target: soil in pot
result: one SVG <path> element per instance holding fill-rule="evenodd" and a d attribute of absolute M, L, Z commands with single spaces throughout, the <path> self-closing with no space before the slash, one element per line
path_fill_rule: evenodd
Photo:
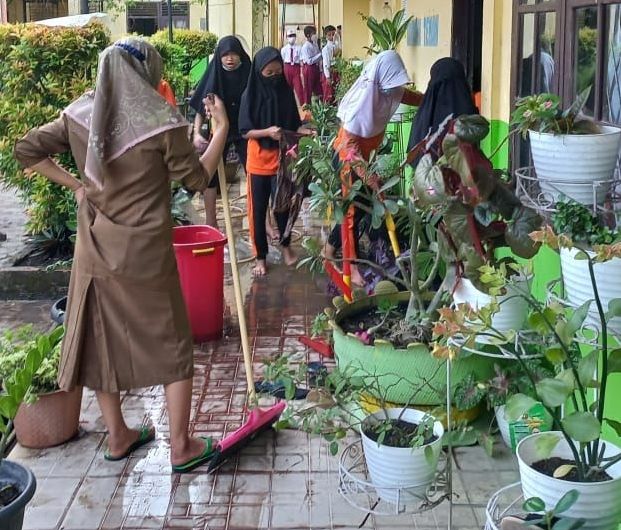
<path fill-rule="evenodd" d="M 11 483 L 5 484 L 0 484 L 0 508 L 10 505 L 19 496 L 21 492 L 15 484 Z"/>
<path fill-rule="evenodd" d="M 432 325 L 419 325 L 412 327 L 407 325 L 404 320 L 407 309 L 407 303 L 398 304 L 387 318 L 375 307 L 363 310 L 353 315 L 347 316 L 338 322 L 343 332 L 357 335 L 363 342 L 373 345 L 374 339 L 381 339 L 391 342 L 395 348 L 405 348 L 412 343 L 421 343 L 428 344 L 432 338 Z M 368 330 L 382 324 L 371 338 L 366 335 Z"/>
<path fill-rule="evenodd" d="M 553 477 L 556 469 L 563 465 L 574 465 L 574 461 L 557 457 L 552 457 L 550 458 L 534 462 L 531 466 L 533 469 L 550 477 Z M 591 482 L 603 482 L 612 480 L 614 479 L 603 470 L 598 470 L 592 477 Z M 572 482 L 581 482 L 578 475 L 577 471 L 574 467 L 569 473 L 562 477 L 554 477 L 560 480 Z"/>
<path fill-rule="evenodd" d="M 406 448 L 411 447 L 411 441 L 416 434 L 420 424 L 416 423 L 412 423 L 401 419 L 389 419 L 390 427 L 381 444 L 389 447 Z M 363 433 L 369 438 L 375 442 L 379 439 L 380 433 L 376 431 L 369 426 L 365 426 Z M 439 438 L 431 431 L 420 445 L 427 445 L 432 443 Z"/>

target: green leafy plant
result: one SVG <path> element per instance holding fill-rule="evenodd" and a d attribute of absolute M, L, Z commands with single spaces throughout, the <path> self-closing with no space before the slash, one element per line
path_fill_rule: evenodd
<path fill-rule="evenodd" d="M 149 39 L 163 58 L 164 64 L 163 76 L 171 85 L 177 97 L 184 98 L 188 95 L 190 83 L 190 71 L 201 61 L 207 58 L 214 52 L 217 42 L 217 36 L 210 32 L 186 29 L 173 29 L 173 43 L 169 42 L 168 28 L 157 32 Z"/>
<path fill-rule="evenodd" d="M 473 373 L 462 380 L 457 386 L 455 392 L 455 405 L 460 410 L 468 410 L 484 402 L 491 408 L 498 407 L 506 404 L 509 399 L 516 394 L 523 393 L 535 398 L 534 392 L 530 391 L 530 382 L 529 375 L 519 363 L 513 363 L 501 365 L 495 363 L 493 376 L 486 380 L 478 380 Z M 552 365 L 543 357 L 542 359 L 530 359 L 524 360 L 524 364 L 528 366 L 531 375 L 536 383 L 546 377 L 551 377 L 555 375 Z"/>
<path fill-rule="evenodd" d="M 380 21 L 372 16 L 367 17 L 360 12 L 360 15 L 371 32 L 373 42 L 370 47 L 365 47 L 370 54 L 377 53 L 388 50 L 395 50 L 406 34 L 408 26 L 413 17 L 407 17 L 404 9 L 397 12 L 392 19 L 384 19 Z"/>
<path fill-rule="evenodd" d="M 586 206 L 571 200 L 561 200 L 556 205 L 557 210 L 552 216 L 552 223 L 555 233 L 567 235 L 574 241 L 584 245 L 602 245 L 614 243 L 619 240 L 619 234 L 618 230 L 613 230 L 603 224 Z"/>
<path fill-rule="evenodd" d="M 577 480 L 583 482 L 599 481 L 606 470 L 621 460 L 621 454 L 605 456 L 606 443 L 601 439 L 602 429 L 605 423 L 621 437 L 621 423 L 605 414 L 605 407 L 609 378 L 612 374 L 621 373 L 621 351 L 609 341 L 608 324 L 611 319 L 621 315 L 621 299 L 613 299 L 605 310 L 602 303 L 594 271 L 594 265 L 621 256 L 621 244 L 594 245 L 592 255 L 565 235 L 558 235 L 548 226 L 532 234 L 533 239 L 554 249 L 576 247 L 579 251 L 578 257 L 587 261 L 590 282 L 595 297 L 577 308 L 567 308 L 554 301 L 540 302 L 525 289 L 516 294 L 528 302 L 531 312 L 528 320 L 529 328 L 541 338 L 541 352 L 554 368 L 554 375 L 537 380 L 535 372 L 523 359 L 523 351 L 511 337 L 493 327 L 489 310 L 476 310 L 465 304 L 454 308 L 444 308 L 433 332 L 438 344 L 436 352 L 440 356 L 453 357 L 459 354 L 459 347 L 450 341 L 457 335 L 467 344 L 473 344 L 482 336 L 495 337 L 518 363 L 528 378 L 528 387 L 507 399 L 505 416 L 511 421 L 517 420 L 540 401 L 553 419 L 553 427 L 561 433 L 543 433 L 538 447 L 541 459 L 547 459 L 563 437 L 571 450 L 573 457 L 571 464 L 563 464 L 553 475 L 561 479 L 573 471 Z M 598 334 L 588 343 L 592 350 L 583 355 L 579 344 L 585 340 L 581 331 L 592 304 L 596 306 Z M 593 389 L 598 389 L 593 397 Z"/>
<path fill-rule="evenodd" d="M 293 428 L 321 436 L 328 442 L 331 454 L 336 455 L 339 449 L 339 441 L 345 439 L 349 429 L 359 432 L 361 428 L 380 445 L 386 443 L 396 447 L 421 447 L 429 443 L 433 438 L 434 417 L 427 414 L 419 424 L 415 425 L 402 421 L 402 416 L 409 404 L 404 405 L 401 415 L 396 419 L 369 419 L 360 404 L 366 401 L 370 394 L 381 396 L 382 392 L 377 378 L 373 374 L 361 375 L 360 369 L 336 367 L 319 384 L 311 389 L 304 404 L 300 406 L 293 405 L 287 408 L 276 425 L 277 429 Z M 268 381 L 284 384 L 286 391 L 286 399 L 291 399 L 297 387 L 305 384 L 309 367 L 303 364 L 293 367 L 287 357 L 284 356 L 264 363 L 264 378 Z M 376 404 L 387 414 L 388 402 L 380 398 Z M 418 392 L 414 392 L 412 397 L 413 401 Z"/>
<path fill-rule="evenodd" d="M 0 26 L 0 129 L 0 181 L 3 186 L 15 189 L 28 209 L 28 232 L 34 236 L 33 243 L 53 260 L 71 256 L 76 223 L 74 194 L 40 176 L 24 174 L 13 155 L 14 143 L 30 129 L 54 120 L 69 103 L 93 86 L 99 53 L 110 43 L 104 26 L 94 23 L 83 28 L 57 28 L 35 25 L 7 25 Z M 72 173 L 77 174 L 76 165 L 71 155 L 67 153 L 58 157 L 59 162 Z"/>
<path fill-rule="evenodd" d="M 539 247 L 528 235 L 541 226 L 542 219 L 535 211 L 523 205 L 511 187 L 505 182 L 502 171 L 494 169 L 492 163 L 479 148 L 479 144 L 489 133 L 489 122 L 480 115 L 447 118 L 434 134 L 429 136 L 412 149 L 408 157 L 412 160 L 422 155 L 415 172 L 412 191 L 417 206 L 432 211 L 437 217 L 438 229 L 443 243 L 441 249 L 445 262 L 455 264 L 460 274 L 471 280 L 478 289 L 491 294 L 499 294 L 503 284 L 498 282 L 497 270 L 503 275 L 516 270 L 510 265 L 505 264 L 506 260 L 498 259 L 498 248 L 508 247 L 514 255 L 527 259 L 533 258 Z"/>
<path fill-rule="evenodd" d="M 436 309 L 444 300 L 449 285 L 450 277 L 436 289 L 432 289 L 441 269 L 440 256 L 437 250 L 436 233 L 429 215 L 422 213 L 410 199 L 401 194 L 401 162 L 392 154 L 373 153 L 368 162 L 359 157 L 355 150 L 343 146 L 340 158 L 334 156 L 334 144 L 337 126 L 330 118 L 321 123 L 325 137 L 307 137 L 300 140 L 295 167 L 297 177 L 309 183 L 310 207 L 316 214 L 330 222 L 342 223 L 351 205 L 367 214 L 364 219 L 368 230 L 379 230 L 382 226 L 395 227 L 394 234 L 400 246 L 398 256 L 389 250 L 359 256 L 351 262 L 371 269 L 378 278 L 392 282 L 391 292 L 410 291 L 410 296 L 406 310 L 401 312 L 401 318 L 390 319 L 390 325 L 381 331 L 389 339 L 409 343 L 430 338 L 430 328 Z M 301 263 L 318 271 L 325 262 L 321 254 L 321 244 L 308 241 L 304 244 L 312 253 Z M 352 185 L 344 188 L 341 176 L 350 172 L 354 175 Z M 343 260 L 336 259 L 336 265 L 342 264 Z M 358 293 L 354 293 L 354 298 L 359 299 Z M 335 304 L 339 308 L 338 299 Z"/>
<path fill-rule="evenodd" d="M 339 74 L 339 82 L 336 91 L 335 97 L 337 102 L 340 102 L 343 97 L 351 87 L 361 74 L 363 67 L 362 61 L 349 59 L 344 59 L 340 57 L 336 59 L 335 67 Z"/>
<path fill-rule="evenodd" d="M 590 86 L 578 94 L 578 95 L 570 107 L 563 111 L 560 106 L 560 99 L 556 94 L 545 93 L 528 96 L 517 100 L 515 109 L 511 118 L 511 126 L 526 139 L 529 130 L 545 133 L 564 134 L 591 134 L 601 132 L 600 128 L 591 120 L 582 116 L 581 113 L 590 96 L 591 90 Z"/>
<path fill-rule="evenodd" d="M 533 526 L 537 526 L 545 530 L 576 530 L 584 526 L 586 520 L 580 519 L 575 519 L 563 518 L 562 515 L 570 509 L 575 503 L 579 496 L 578 490 L 570 490 L 559 499 L 554 508 L 550 510 L 546 510 L 546 505 L 544 501 L 536 496 L 525 500 L 522 506 L 524 510 L 532 515 L 525 520 L 525 525 Z"/>
<path fill-rule="evenodd" d="M 0 396 L 0 460 L 4 456 L 12 430 L 13 422 L 21 404 L 28 401 L 33 392 L 33 384 L 36 380 L 37 374 L 50 354 L 61 339 L 64 329 L 60 327 L 48 334 L 37 335 L 35 340 L 26 342 L 28 346 L 23 349 L 22 361 L 14 367 L 12 372 L 4 374 L 2 381 L 3 390 Z M 31 336 L 29 331 L 18 331 L 18 336 L 24 340 Z"/>
<path fill-rule="evenodd" d="M 38 395 L 59 390 L 57 381 L 60 358 L 60 349 L 64 328 L 60 327 L 51 333 L 41 333 L 36 331 L 32 325 L 26 325 L 14 330 L 7 330 L 0 337 L 0 381 L 9 380 L 18 369 L 23 366 L 30 351 L 36 347 L 41 349 L 43 357 L 39 367 L 33 374 L 29 391 L 25 398 L 26 402 L 31 403 L 36 401 Z M 46 337 L 43 341 L 40 337 Z"/>

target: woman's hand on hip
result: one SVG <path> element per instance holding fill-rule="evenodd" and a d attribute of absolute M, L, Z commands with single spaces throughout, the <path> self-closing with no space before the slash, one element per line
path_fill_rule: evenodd
<path fill-rule="evenodd" d="M 85 194 L 85 189 L 83 185 L 81 185 L 72 191 L 74 191 L 74 196 L 77 203 L 80 203 L 83 198 L 84 198 Z"/>

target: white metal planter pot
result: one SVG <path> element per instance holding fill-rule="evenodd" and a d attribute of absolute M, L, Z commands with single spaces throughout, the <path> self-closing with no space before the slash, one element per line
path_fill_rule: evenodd
<path fill-rule="evenodd" d="M 442 447 L 442 437 L 445 432 L 441 422 L 435 421 L 433 431 L 437 439 L 427 446 L 416 448 L 400 448 L 381 445 L 364 434 L 361 427 L 362 443 L 367 467 L 371 481 L 376 488 L 376 492 L 381 499 L 394 504 L 405 505 L 409 503 L 420 504 L 421 497 L 424 497 L 429 486 L 434 480 Z M 402 413 L 403 409 L 387 409 L 388 417 L 392 419 L 400 418 L 411 423 L 419 423 L 429 415 L 414 409 L 407 409 Z M 382 411 L 378 411 L 370 416 L 379 419 L 386 419 L 386 414 Z"/>
<path fill-rule="evenodd" d="M 525 499 L 532 497 L 540 497 L 546 504 L 547 509 L 553 508 L 560 498 L 574 488 L 580 494 L 575 504 L 563 515 L 570 518 L 582 518 L 587 521 L 583 528 L 587 530 L 616 530 L 621 520 L 621 462 L 611 467 L 606 470 L 613 480 L 604 482 L 592 483 L 584 483 L 565 481 L 551 477 L 534 470 L 530 465 L 542 459 L 535 450 L 538 437 L 548 433 L 538 433 L 525 438 L 518 444 L 517 451 L 522 488 Z M 573 455 L 567 442 L 563 437 L 550 456 L 573 460 Z M 613 456 L 620 453 L 621 449 L 610 443 L 606 442 L 605 457 Z M 558 436 L 562 438 L 562 434 L 557 432 Z"/>
<path fill-rule="evenodd" d="M 587 301 L 595 299 L 588 268 L 588 259 L 580 260 L 574 259 L 579 251 L 574 248 L 568 249 L 562 248 L 560 252 L 561 268 L 566 301 L 573 307 L 578 307 Z M 605 312 L 611 299 L 621 298 L 621 259 L 615 257 L 609 261 L 595 264 L 594 270 L 598 293 Z M 591 304 L 587 322 L 599 328 L 600 320 L 594 300 Z M 621 333 L 621 318 L 616 317 L 609 322 L 608 327 L 616 333 Z M 590 256 L 594 254 L 589 251 Z"/>
<path fill-rule="evenodd" d="M 609 191 L 621 143 L 621 129 L 609 126 L 601 126 L 602 133 L 581 135 L 558 135 L 529 131 L 530 143 L 533 160 L 542 193 L 556 202 L 564 195 L 584 205 L 601 204 Z"/>
<path fill-rule="evenodd" d="M 514 281 L 515 285 L 507 284 L 507 294 L 495 297 L 500 307 L 499 311 L 492 317 L 492 325 L 497 331 L 506 332 L 513 330 L 519 331 L 523 327 L 528 311 L 528 302 L 518 295 L 519 292 L 528 291 L 528 283 L 525 278 L 524 280 Z M 475 310 L 484 307 L 492 303 L 493 297 L 477 289 L 470 280 L 464 278 L 460 278 L 453 292 L 453 300 L 455 304 L 469 303 Z M 488 342 L 489 338 L 485 337 L 481 337 L 479 342 Z"/>

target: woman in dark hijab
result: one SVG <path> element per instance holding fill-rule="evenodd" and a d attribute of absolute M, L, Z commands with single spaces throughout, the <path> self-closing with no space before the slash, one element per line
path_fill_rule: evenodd
<path fill-rule="evenodd" d="M 226 36 L 219 41 L 212 60 L 197 87 L 189 104 L 197 112 L 194 124 L 194 145 L 201 153 L 206 148 L 207 142 L 201 134 L 201 129 L 205 120 L 204 106 L 202 102 L 207 94 L 214 94 L 223 99 L 229 121 L 229 133 L 224 151 L 225 156 L 233 144 L 241 162 L 245 167 L 247 148 L 247 142 L 239 132 L 238 125 L 239 107 L 242 94 L 246 87 L 251 67 L 251 60 L 237 37 L 233 36 Z M 218 179 L 216 174 L 204 194 L 207 225 L 216 226 L 216 190 Z"/>
<path fill-rule="evenodd" d="M 305 134 L 311 131 L 301 126 L 301 121 L 293 90 L 287 83 L 283 74 L 283 61 L 279 50 L 272 47 L 265 47 L 257 52 L 254 59 L 247 87 L 242 96 L 239 117 L 239 131 L 248 141 L 248 151 L 246 167 L 248 187 L 248 206 L 249 224 L 257 261 L 253 273 L 255 277 L 263 276 L 267 273 L 266 260 L 268 246 L 265 225 L 270 196 L 275 185 L 280 162 L 280 142 L 284 131 L 295 131 Z M 290 266 L 296 262 L 296 256 L 290 248 L 290 237 L 280 240 L 285 263 Z M 288 212 L 275 213 L 280 235 L 285 233 L 288 220 Z"/>
<path fill-rule="evenodd" d="M 414 119 L 408 145 L 408 152 L 428 135 L 429 131 L 435 131 L 448 115 L 452 114 L 456 117 L 465 114 L 479 114 L 474 104 L 471 91 L 466 79 L 465 70 L 460 62 L 451 58 L 443 58 L 434 63 L 430 72 L 430 81 L 422 102 Z M 419 161 L 415 160 L 413 166 Z"/>

